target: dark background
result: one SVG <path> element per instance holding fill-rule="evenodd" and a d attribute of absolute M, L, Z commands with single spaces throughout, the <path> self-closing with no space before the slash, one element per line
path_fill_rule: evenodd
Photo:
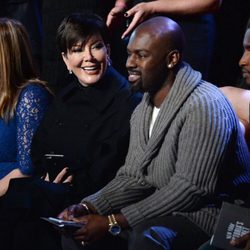
<path fill-rule="evenodd" d="M 56 48 L 55 37 L 57 28 L 63 17 L 73 12 L 90 11 L 97 13 L 105 19 L 108 12 L 114 4 L 114 0 L 42 0 L 1 0 L 0 7 L 0 16 L 6 16 L 18 19 L 24 24 L 29 32 L 35 57 L 41 72 L 41 78 L 46 81 L 55 89 L 59 89 L 65 85 L 68 81 L 69 75 L 60 57 L 60 53 Z M 250 15 L 250 0 L 224 0 L 219 12 L 215 14 L 217 29 L 217 34 L 214 53 L 208 80 L 218 86 L 224 86 L 228 85 L 235 86 L 240 78 L 240 70 L 238 63 L 241 57 L 243 51 L 242 44 L 246 23 Z M 125 64 L 126 58 L 126 48 L 119 38 L 122 32 L 123 27 L 118 27 L 112 33 L 111 57 L 114 65 L 122 74 L 126 74 Z"/>

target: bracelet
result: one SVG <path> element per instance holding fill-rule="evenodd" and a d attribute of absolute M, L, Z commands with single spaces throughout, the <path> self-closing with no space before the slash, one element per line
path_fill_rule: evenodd
<path fill-rule="evenodd" d="M 88 213 L 89 215 L 90 213 L 90 211 L 88 206 L 84 203 L 80 203 L 80 205 L 84 207 Z"/>

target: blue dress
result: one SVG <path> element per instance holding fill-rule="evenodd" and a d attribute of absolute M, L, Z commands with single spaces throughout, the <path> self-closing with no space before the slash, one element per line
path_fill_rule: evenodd
<path fill-rule="evenodd" d="M 33 167 L 32 162 L 30 156 L 30 149 L 33 136 L 47 108 L 49 102 L 50 96 L 48 92 L 42 85 L 38 84 L 28 84 L 22 91 L 19 97 L 14 116 L 10 121 L 6 122 L 2 119 L 0 119 L 0 179 L 1 179 L 10 172 L 14 169 L 19 168 L 22 173 L 26 175 L 31 175 L 33 172 Z"/>

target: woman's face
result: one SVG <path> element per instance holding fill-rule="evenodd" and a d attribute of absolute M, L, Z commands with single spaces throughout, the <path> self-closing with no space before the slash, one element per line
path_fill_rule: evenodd
<path fill-rule="evenodd" d="M 100 34 L 92 35 L 84 44 L 80 41 L 72 46 L 72 48 L 67 51 L 67 54 L 62 53 L 63 59 L 66 65 L 68 70 L 73 72 L 83 86 L 92 85 L 98 82 L 104 75 L 106 71 L 108 63 L 109 57 L 109 48 L 105 45 L 103 40 Z"/>

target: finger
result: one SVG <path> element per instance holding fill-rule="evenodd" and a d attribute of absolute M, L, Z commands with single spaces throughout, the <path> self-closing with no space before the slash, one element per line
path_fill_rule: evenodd
<path fill-rule="evenodd" d="M 73 176 L 71 175 L 67 177 L 63 182 L 64 183 L 71 183 L 73 179 Z"/>
<path fill-rule="evenodd" d="M 81 216 L 73 218 L 73 221 L 76 222 L 80 223 L 87 224 L 88 220 L 88 215 L 84 215 L 82 216 Z"/>
<path fill-rule="evenodd" d="M 111 10 L 108 15 L 107 17 L 106 24 L 109 28 L 110 27 L 113 21 L 114 17 L 114 13 L 111 11 L 113 10 Z"/>
<path fill-rule="evenodd" d="M 53 182 L 54 183 L 60 183 L 62 180 L 64 176 L 67 172 L 68 168 L 66 167 L 62 170 L 61 171 L 56 177 Z"/>
<path fill-rule="evenodd" d="M 71 221 L 72 220 L 75 218 L 79 217 L 83 215 L 86 215 L 86 209 L 82 206 L 77 204 L 77 205 L 70 206 L 68 209 L 68 215 Z"/>
<path fill-rule="evenodd" d="M 109 28 L 111 26 L 117 16 L 122 15 L 122 14 L 125 10 L 125 6 L 117 6 L 112 9 L 111 10 L 108 15 L 107 17 L 106 24 Z"/>
<path fill-rule="evenodd" d="M 233 244 L 231 245 L 235 246 L 243 248 L 246 244 L 249 239 L 250 241 L 250 234 L 248 234 L 250 233 L 246 234 L 239 238 L 235 238 L 237 239 L 231 241 L 230 244 Z"/>
<path fill-rule="evenodd" d="M 126 17 L 130 17 L 136 15 L 136 13 L 140 12 L 144 13 L 148 11 L 147 10 L 146 6 L 148 6 L 148 3 L 147 3 L 141 2 L 143 3 L 140 3 L 136 5 L 128 10 L 126 12 L 124 16 Z"/>
<path fill-rule="evenodd" d="M 74 236 L 74 239 L 77 241 L 84 241 L 86 244 L 87 240 L 86 237 L 83 235 L 77 235 L 79 236 Z"/>
<path fill-rule="evenodd" d="M 44 180 L 49 182 L 50 180 L 49 181 L 49 176 L 47 172 Z"/>
<path fill-rule="evenodd" d="M 138 11 L 136 6 L 126 11 L 124 15 L 126 17 L 130 17 L 135 15 L 137 11 Z"/>
<path fill-rule="evenodd" d="M 121 39 L 122 37 L 122 39 L 126 37 L 134 28 L 139 22 L 141 18 L 141 15 L 143 15 L 139 13 L 137 14 L 136 14 L 132 20 L 132 21 L 129 25 L 128 27 L 122 35 Z"/>
<path fill-rule="evenodd" d="M 85 226 L 84 226 L 79 229 L 75 231 L 73 235 L 74 235 L 74 238 L 79 237 L 85 237 L 86 240 L 86 238 L 87 230 Z"/>
<path fill-rule="evenodd" d="M 72 215 L 73 217 L 75 207 L 77 207 L 77 205 L 71 205 L 71 206 L 66 208 L 57 216 L 59 219 L 70 220 L 71 220 Z"/>
<path fill-rule="evenodd" d="M 58 216 L 57 214 L 57 218 L 65 220 L 67 219 L 67 210 L 63 210 Z"/>

